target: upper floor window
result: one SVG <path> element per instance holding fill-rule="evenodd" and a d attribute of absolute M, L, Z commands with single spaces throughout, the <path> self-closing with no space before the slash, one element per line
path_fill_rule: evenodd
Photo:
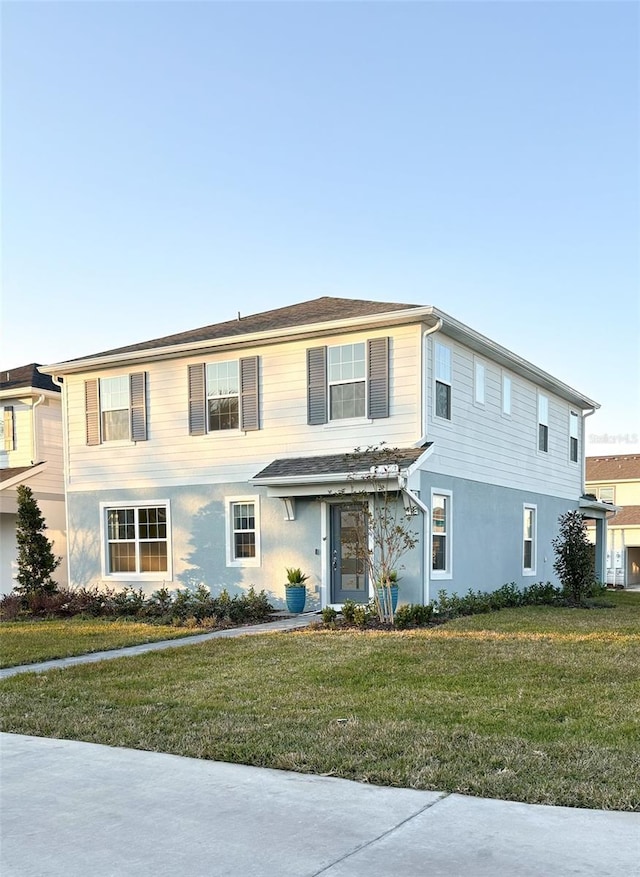
<path fill-rule="evenodd" d="M 361 342 L 328 348 L 329 419 L 333 420 L 365 416 L 366 393 L 365 343 Z"/>
<path fill-rule="evenodd" d="M 548 433 L 549 429 L 548 425 L 549 413 L 548 397 L 542 394 L 538 394 L 538 450 L 544 452 L 548 452 Z"/>
<path fill-rule="evenodd" d="M 307 353 L 307 402 L 308 424 L 314 425 L 354 418 L 376 419 L 389 417 L 390 410 L 389 391 L 389 362 L 390 340 L 387 336 L 349 344 L 308 348 Z"/>
<path fill-rule="evenodd" d="M 477 405 L 485 405 L 485 368 L 484 364 L 477 360 L 474 361 L 474 399 Z"/>
<path fill-rule="evenodd" d="M 163 502 L 152 505 L 125 505 L 117 507 L 104 506 L 106 537 L 105 542 L 104 561 L 105 575 L 118 577 L 135 576 L 143 576 L 147 578 L 157 578 L 160 574 L 169 578 L 170 569 L 169 528 L 168 503 Z"/>
<path fill-rule="evenodd" d="M 435 416 L 445 419 L 451 420 L 451 394 L 452 372 L 452 356 L 450 348 L 436 341 L 435 346 Z"/>
<path fill-rule="evenodd" d="M 207 417 L 207 427 L 209 431 L 214 431 L 228 429 L 237 429 L 239 425 L 239 378 L 238 361 L 231 361 L 206 364 Z"/>
<path fill-rule="evenodd" d="M 0 425 L 0 451 L 11 451 L 15 449 L 14 406 L 6 406 L 1 410 Z"/>
<path fill-rule="evenodd" d="M 512 384 L 511 377 L 503 373 L 502 380 L 502 413 L 507 416 L 511 415 L 511 396 Z"/>
<path fill-rule="evenodd" d="M 604 502 L 615 503 L 615 487 L 599 487 L 596 494 L 600 500 Z"/>
<path fill-rule="evenodd" d="M 140 372 L 85 381 L 85 404 L 86 438 L 88 445 L 97 445 L 101 443 L 121 440 L 144 441 L 147 437 L 146 396 L 146 372 Z"/>
<path fill-rule="evenodd" d="M 570 455 L 570 460 L 573 462 L 578 462 L 579 454 L 579 416 L 576 412 L 570 411 L 570 426 L 569 430 L 570 434 L 569 439 L 570 449 L 569 447 Z"/>
<path fill-rule="evenodd" d="M 253 356 L 233 360 L 209 363 L 201 363 L 188 366 L 188 404 L 189 434 L 194 435 L 203 435 L 209 432 L 240 429 L 246 431 L 259 429 L 259 357 Z"/>

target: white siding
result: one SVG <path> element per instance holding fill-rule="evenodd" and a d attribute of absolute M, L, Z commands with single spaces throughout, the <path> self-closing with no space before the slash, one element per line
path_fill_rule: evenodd
<path fill-rule="evenodd" d="M 134 487 L 245 481 L 276 457 L 339 453 L 382 441 L 392 446 L 409 446 L 420 438 L 419 374 L 421 326 L 406 326 L 387 331 L 347 333 L 320 340 L 287 342 L 235 352 L 170 360 L 91 374 L 91 378 L 120 374 L 144 368 L 147 372 L 148 440 L 144 442 L 113 442 L 95 446 L 86 446 L 84 403 L 84 374 L 66 378 L 69 415 L 69 490 L 91 490 L 105 486 Z M 391 334 L 390 355 L 390 418 L 339 422 L 318 426 L 307 425 L 306 349 L 312 346 L 350 343 Z M 217 432 L 202 436 L 189 436 L 188 425 L 187 365 L 201 362 L 224 361 L 248 354 L 260 356 L 260 430 L 243 433 L 238 430 Z"/>
<path fill-rule="evenodd" d="M 485 369 L 485 406 L 474 405 L 474 353 L 447 336 L 435 335 L 427 339 L 428 347 L 425 358 L 426 371 L 427 437 L 436 444 L 427 464 L 429 471 L 496 485 L 539 492 L 552 496 L 576 498 L 581 493 L 582 479 L 581 458 L 584 437 L 580 434 L 579 463 L 569 463 L 569 414 L 572 409 L 569 403 L 544 390 L 549 399 L 549 448 L 547 453 L 538 452 L 537 387 L 517 374 L 511 374 L 511 415 L 506 417 L 502 412 L 502 374 L 510 374 L 486 357 L 482 359 Z M 452 406 L 451 422 L 434 416 L 433 357 L 434 338 L 438 338 L 453 350 Z"/>

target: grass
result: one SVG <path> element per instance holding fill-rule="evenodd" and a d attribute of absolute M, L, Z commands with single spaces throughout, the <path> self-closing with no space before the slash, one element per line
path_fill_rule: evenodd
<path fill-rule="evenodd" d="M 433 630 L 390 633 L 311 631 L 230 639 L 87 666 L 14 677 L 0 683 L 1 730 L 81 740 L 342 777 L 378 784 L 433 789 L 536 803 L 640 811 L 640 788 L 632 779 L 640 774 L 640 594 L 614 594 L 615 610 L 578 610 L 531 607 L 460 619 Z"/>
<path fill-rule="evenodd" d="M 4 622 L 0 624 L 0 667 L 6 667 L 31 663 L 166 639 L 170 639 L 204 631 L 126 621 L 74 619 L 26 622 Z"/>

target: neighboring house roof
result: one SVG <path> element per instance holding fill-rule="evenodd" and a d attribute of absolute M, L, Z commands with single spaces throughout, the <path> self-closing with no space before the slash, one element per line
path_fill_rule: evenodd
<path fill-rule="evenodd" d="M 38 371 L 39 364 L 33 363 L 20 367 L 0 370 L 0 391 L 17 389 L 30 388 L 53 391 L 60 393 L 60 387 L 54 383 L 51 377 Z"/>
<path fill-rule="evenodd" d="M 40 471 L 46 466 L 46 462 L 41 462 L 33 465 L 18 467 L 12 467 L 0 469 L 0 491 L 6 488 L 13 487 L 25 481 Z"/>
<path fill-rule="evenodd" d="M 436 308 L 432 306 L 329 297 L 317 299 L 208 326 L 94 354 L 76 359 L 47 365 L 44 369 L 48 374 L 62 375 L 151 361 L 171 357 L 187 356 L 219 350 L 245 349 L 288 340 L 327 337 L 342 332 L 372 328 L 378 330 L 404 324 L 422 324 L 449 337 L 570 402 L 581 410 L 599 408 L 598 403 L 560 381 L 548 373 Z"/>
<path fill-rule="evenodd" d="M 341 454 L 296 458 L 281 458 L 275 460 L 257 474 L 252 480 L 261 480 L 285 478 L 289 480 L 298 477 L 308 478 L 330 475 L 345 475 L 367 472 L 374 466 L 397 465 L 400 469 L 407 468 L 425 453 L 425 447 L 397 449 L 380 451 L 364 451 L 360 453 Z"/>
<path fill-rule="evenodd" d="M 602 481 L 613 482 L 623 480 L 640 480 L 640 454 L 597 456 L 586 458 L 586 482 Z"/>
<path fill-rule="evenodd" d="M 608 526 L 620 527 L 625 526 L 640 526 L 640 506 L 625 506 L 612 517 L 608 519 Z"/>

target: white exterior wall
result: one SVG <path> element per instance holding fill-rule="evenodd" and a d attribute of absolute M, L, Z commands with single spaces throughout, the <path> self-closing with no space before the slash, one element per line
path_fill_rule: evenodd
<path fill-rule="evenodd" d="M 424 353 L 426 432 L 428 439 L 436 444 L 426 468 L 436 473 L 518 489 L 526 489 L 551 496 L 577 498 L 582 491 L 582 467 L 584 422 L 580 411 L 561 398 L 542 390 L 549 400 L 549 448 L 547 453 L 538 451 L 538 390 L 533 383 L 465 347 L 442 333 L 428 336 Z M 444 344 L 452 350 L 452 416 L 450 421 L 435 417 L 434 382 L 434 353 L 436 341 Z M 571 410 L 578 412 L 580 429 L 578 463 L 569 461 L 569 423 Z M 474 358 L 485 366 L 485 404 L 481 405 L 474 403 Z M 511 377 L 511 415 L 502 414 L 502 373 Z"/>
<path fill-rule="evenodd" d="M 385 441 L 390 447 L 415 444 L 421 433 L 420 400 L 420 326 L 406 326 L 387 331 L 350 332 L 319 340 L 287 342 L 244 350 L 168 360 L 66 377 L 69 418 L 69 490 L 94 490 L 101 487 L 146 487 L 246 481 L 276 457 L 299 456 L 348 452 L 357 447 Z M 306 349 L 317 346 L 352 343 L 391 335 L 390 364 L 390 417 L 376 420 L 357 419 L 310 427 L 307 423 L 307 378 Z M 243 355 L 257 355 L 260 359 L 260 429 L 244 433 L 240 430 L 219 431 L 202 436 L 189 436 L 187 368 L 188 364 L 236 359 Z M 148 440 L 144 442 L 110 442 L 95 446 L 86 445 L 84 380 L 141 371 L 147 371 Z"/>

